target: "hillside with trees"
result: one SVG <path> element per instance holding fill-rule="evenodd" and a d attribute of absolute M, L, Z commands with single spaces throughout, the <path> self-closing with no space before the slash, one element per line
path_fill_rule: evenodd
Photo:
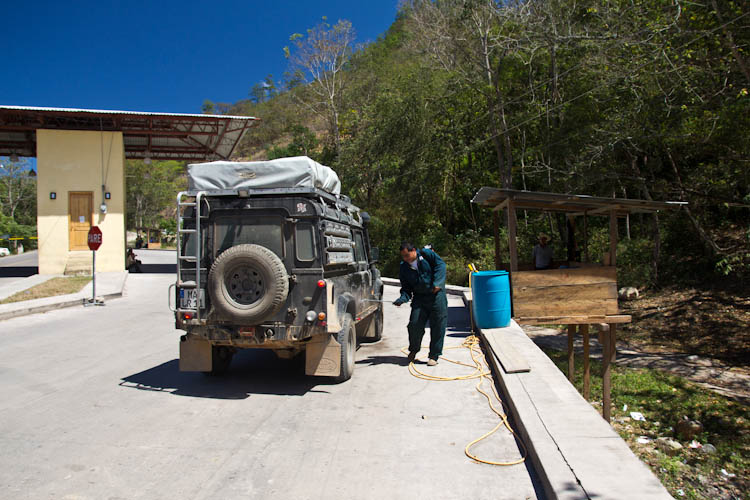
<path fill-rule="evenodd" d="M 463 282 L 468 261 L 488 269 L 492 262 L 491 218 L 469 202 L 481 186 L 633 198 L 689 201 L 688 207 L 676 213 L 631 218 L 621 228 L 621 283 L 642 288 L 719 279 L 745 280 L 750 264 L 750 146 L 747 141 L 750 122 L 750 63 L 747 56 L 750 16 L 746 3 L 709 1 L 703 4 L 661 0 L 656 2 L 594 1 L 511 2 L 410 0 L 404 3 L 394 24 L 379 40 L 364 47 L 353 47 L 354 27 L 346 21 L 322 21 L 304 34 L 294 34 L 284 51 L 291 64 L 283 82 L 275 83 L 272 75 L 252 89 L 250 99 L 232 104 L 205 103 L 204 110 L 260 116 L 262 125 L 246 137 L 238 153 L 248 160 L 304 154 L 333 167 L 340 174 L 345 192 L 373 215 L 375 244 L 380 246 L 385 274 L 395 275 L 398 245 L 404 238 L 431 245 L 448 258 L 452 282 Z M 564 221 L 541 213 L 527 213 L 520 222 L 522 255 L 527 254 L 539 229 L 554 235 L 558 252 L 565 250 Z M 602 253 L 607 228 L 594 226 L 592 251 L 595 259 Z"/>

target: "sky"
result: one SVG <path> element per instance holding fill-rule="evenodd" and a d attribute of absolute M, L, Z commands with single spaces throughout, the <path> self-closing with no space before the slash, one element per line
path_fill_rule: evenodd
<path fill-rule="evenodd" d="M 351 21 L 359 43 L 373 42 L 388 29 L 396 17 L 398 0 L 311 0 L 305 1 L 215 0 L 210 2 L 193 0 L 69 1 L 43 1 L 33 2 L 5 1 L 0 9 L 3 27 L 0 33 L 0 51 L 3 63 L 0 75 L 0 105 L 13 105 L 181 113 L 200 113 L 204 100 L 233 103 L 248 97 L 251 88 L 271 73 L 278 83 L 289 66 L 282 51 L 293 33 L 304 33 L 326 16 L 332 25 L 341 18 Z"/>

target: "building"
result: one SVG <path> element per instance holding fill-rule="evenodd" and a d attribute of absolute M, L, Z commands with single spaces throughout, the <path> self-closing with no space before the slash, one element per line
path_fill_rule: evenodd
<path fill-rule="evenodd" d="M 33 157 L 37 159 L 37 220 L 40 274 L 60 274 L 76 260 L 91 258 L 86 236 L 92 224 L 98 226 L 103 234 L 103 242 L 97 253 L 97 271 L 122 271 L 125 267 L 125 250 L 126 192 L 125 159 L 157 160 L 206 161 L 229 159 L 247 130 L 257 123 L 255 117 L 191 114 L 181 114 L 9 106 L 0 106 L 0 155 Z"/>

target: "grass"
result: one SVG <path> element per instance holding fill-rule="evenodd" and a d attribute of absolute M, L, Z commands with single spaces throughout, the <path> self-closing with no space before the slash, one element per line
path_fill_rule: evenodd
<path fill-rule="evenodd" d="M 17 293 L 6 298 L 0 302 L 2 304 L 24 301 L 47 297 L 76 293 L 83 289 L 83 287 L 91 281 L 91 276 L 72 276 L 70 277 L 57 277 Z"/>
<path fill-rule="evenodd" d="M 634 452 L 648 465 L 675 498 L 700 499 L 750 499 L 750 407 L 733 401 L 689 382 L 680 377 L 655 370 L 612 366 L 612 407 L 613 426 Z M 710 443 L 717 449 L 713 455 L 687 446 L 690 442 L 675 436 L 674 427 L 684 416 L 702 423 L 705 430 L 693 439 L 703 445 Z M 601 362 L 591 360 L 591 386 L 592 404 L 601 409 Z M 675 456 L 669 456 L 656 448 L 655 441 L 659 437 L 670 437 L 684 446 Z M 567 356 L 566 352 L 544 349 L 562 372 L 567 373 Z M 583 391 L 583 364 L 577 358 L 575 384 L 579 392 Z M 647 421 L 635 421 L 630 418 L 630 411 L 641 412 Z M 636 442 L 639 436 L 647 436 L 650 441 L 644 444 Z M 730 478 L 721 473 L 722 469 L 737 476 Z"/>

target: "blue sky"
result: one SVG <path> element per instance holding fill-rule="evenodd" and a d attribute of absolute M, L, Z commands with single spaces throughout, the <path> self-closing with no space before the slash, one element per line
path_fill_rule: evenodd
<path fill-rule="evenodd" d="M 271 73 L 278 82 L 288 68 L 282 50 L 289 42 L 289 36 L 313 26 L 325 15 L 332 24 L 341 18 L 351 21 L 360 43 L 376 40 L 395 20 L 398 0 L 260 1 L 254 0 L 201 2 L 192 0 L 59 1 L 3 2 L 0 44 L 4 70 L 0 79 L 0 104 L 185 113 L 199 113 L 204 100 L 232 102 L 247 98 L 251 88 Z"/>

